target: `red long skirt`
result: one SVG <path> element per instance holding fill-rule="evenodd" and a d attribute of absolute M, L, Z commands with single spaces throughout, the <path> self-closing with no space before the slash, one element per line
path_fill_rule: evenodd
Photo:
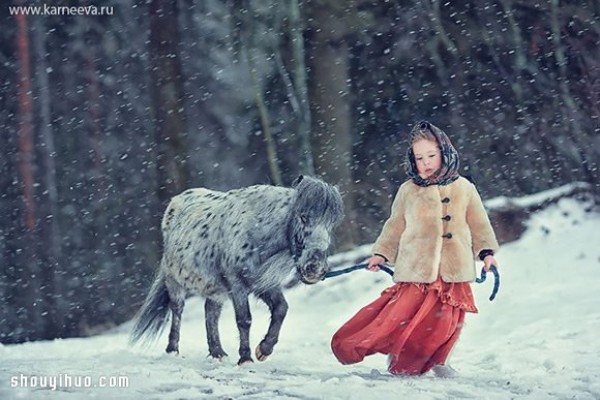
<path fill-rule="evenodd" d="M 469 283 L 445 283 L 438 276 L 438 280 L 430 284 L 412 283 L 398 283 L 382 292 L 380 297 L 363 308 L 334 334 L 331 345 L 334 355 L 343 364 L 352 364 L 362 361 L 365 356 L 377 353 L 388 354 L 388 371 L 393 374 L 402 374 L 417 375 L 426 373 L 435 365 L 444 364 L 459 336 L 464 320 L 465 312 L 477 312 Z"/>

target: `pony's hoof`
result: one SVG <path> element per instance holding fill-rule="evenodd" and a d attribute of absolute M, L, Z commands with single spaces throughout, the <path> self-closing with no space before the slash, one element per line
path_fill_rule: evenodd
<path fill-rule="evenodd" d="M 208 354 L 206 357 L 218 362 L 222 362 L 227 358 L 227 354 L 223 355 L 214 355 Z"/>
<path fill-rule="evenodd" d="M 238 362 L 238 366 L 241 366 L 251 364 L 255 361 L 251 360 L 253 359 L 249 357 L 250 358 L 241 358 Z"/>
<path fill-rule="evenodd" d="M 179 351 L 178 347 L 173 346 L 169 345 L 166 349 L 166 353 L 170 354 L 179 355 Z"/>
<path fill-rule="evenodd" d="M 221 361 L 225 358 L 228 357 L 228 354 L 224 351 L 221 349 L 218 349 L 214 350 L 209 350 L 209 353 L 207 357 L 211 357 L 216 360 Z"/>
<path fill-rule="evenodd" d="M 260 361 L 264 361 L 267 359 L 268 355 L 263 354 L 260 348 L 260 345 L 258 345 L 255 350 L 255 352 L 256 358 Z"/>

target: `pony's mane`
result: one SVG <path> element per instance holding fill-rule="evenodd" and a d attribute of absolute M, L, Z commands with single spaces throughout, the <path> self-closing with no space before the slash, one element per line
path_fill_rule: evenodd
<path fill-rule="evenodd" d="M 319 215 L 327 221 L 335 224 L 342 220 L 344 215 L 342 198 L 337 188 L 319 179 L 311 177 L 302 177 L 295 187 L 296 191 L 296 196 L 295 207 L 296 211 L 303 210 L 312 211 Z"/>

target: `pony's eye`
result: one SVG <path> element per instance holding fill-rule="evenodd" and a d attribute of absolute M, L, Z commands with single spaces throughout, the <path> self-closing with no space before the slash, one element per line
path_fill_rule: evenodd
<path fill-rule="evenodd" d="M 308 216 L 306 214 L 302 214 L 301 213 L 300 218 L 302 222 L 302 223 L 307 224 L 308 222 Z"/>

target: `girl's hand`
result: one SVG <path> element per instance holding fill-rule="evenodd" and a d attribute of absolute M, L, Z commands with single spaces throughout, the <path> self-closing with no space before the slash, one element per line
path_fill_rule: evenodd
<path fill-rule="evenodd" d="M 374 255 L 369 259 L 368 264 L 367 270 L 376 272 L 380 270 L 379 266 L 377 265 L 381 264 L 385 264 L 385 260 L 382 256 L 378 255 Z"/>
<path fill-rule="evenodd" d="M 497 267 L 495 268 L 499 268 L 498 264 L 494 256 L 493 255 L 489 255 L 485 257 L 483 261 L 484 263 L 484 270 L 487 272 L 491 271 L 490 270 L 491 265 L 493 265 Z"/>

